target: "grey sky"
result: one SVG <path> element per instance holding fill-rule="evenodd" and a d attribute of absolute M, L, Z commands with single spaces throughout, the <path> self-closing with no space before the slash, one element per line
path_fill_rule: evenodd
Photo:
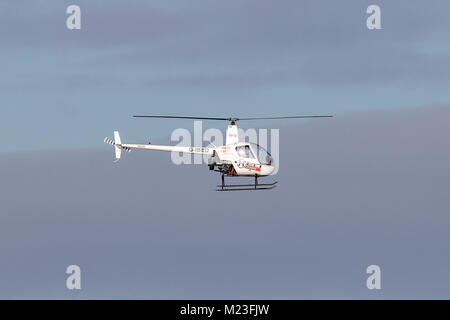
<path fill-rule="evenodd" d="M 176 1 L 107 1 L 76 1 L 82 10 L 82 31 L 70 31 L 65 28 L 66 8 L 72 1 L 9 1 L 0 3 L 0 36 L 2 47 L 0 54 L 0 106 L 2 113 L 0 134 L 8 136 L 8 143 L 2 151 L 95 147 L 114 129 L 121 129 L 131 140 L 146 136 L 167 137 L 171 131 L 164 122 L 147 123 L 132 121 L 132 113 L 170 113 L 220 115 L 256 115 L 326 113 L 409 107 L 449 102 L 450 53 L 447 12 L 450 8 L 448 1 L 377 1 L 382 10 L 382 30 L 370 31 L 365 28 L 366 8 L 372 1 L 285 1 L 281 4 L 271 1 L 239 1 L 190 1 L 187 5 Z M 174 122 L 174 127 L 185 126 L 183 122 Z"/>
<path fill-rule="evenodd" d="M 0 157 L 0 298 L 450 298 L 449 218 L 450 158 L 449 146 L 450 86 L 450 1 L 375 1 L 382 9 L 382 30 L 370 31 L 365 28 L 366 7 L 374 1 L 275 1 L 263 0 L 217 1 L 115 1 L 76 0 L 82 11 L 82 31 L 70 31 L 65 28 L 66 7 L 74 1 L 1 1 L 0 6 L 0 136 L 3 141 Z M 243 127 L 280 127 L 280 158 L 279 187 L 270 192 L 218 193 L 212 191 L 220 178 L 201 166 L 174 166 L 165 152 L 131 152 L 118 164 L 112 164 L 113 152 L 102 140 L 118 128 L 125 142 L 165 141 L 176 127 L 193 128 L 191 121 L 149 121 L 130 117 L 138 113 L 226 116 L 261 116 L 299 114 L 336 114 L 336 118 L 315 121 L 244 123 Z M 70 292 L 65 288 L 66 266 L 78 263 L 82 269 L 82 292 Z M 365 287 L 367 265 L 378 264 L 382 269 L 382 291 L 369 291 Z M 225 124 L 203 124 L 224 129 Z"/>
<path fill-rule="evenodd" d="M 278 175 L 279 187 L 271 192 L 218 193 L 213 190 L 220 177 L 210 173 L 206 166 L 174 166 L 165 152 L 131 152 L 118 164 L 112 164 L 113 150 L 15 153 L 0 158 L 2 217 L 0 228 L 1 271 L 0 280 L 0 298 L 13 298 L 449 298 L 450 287 L 448 246 L 450 221 L 448 193 L 450 182 L 448 137 L 450 133 L 448 106 L 384 112 L 365 113 L 294 126 L 281 132 L 281 167 Z M 82 269 L 82 291 L 70 293 L 65 287 L 65 268 L 70 264 L 79 264 Z M 376 263 L 382 267 L 382 291 L 370 291 L 365 288 L 365 267 Z"/>

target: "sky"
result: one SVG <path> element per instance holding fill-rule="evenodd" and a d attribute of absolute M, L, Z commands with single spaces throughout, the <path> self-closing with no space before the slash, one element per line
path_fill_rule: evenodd
<path fill-rule="evenodd" d="M 137 141 L 143 137 L 166 138 L 176 128 L 189 126 L 184 122 L 150 121 L 130 118 L 135 113 L 225 116 L 261 116 L 303 114 L 340 114 L 355 111 L 406 108 L 448 103 L 450 99 L 448 87 L 450 82 L 448 1 L 380 1 L 382 30 L 366 29 L 366 9 L 373 1 L 284 1 L 282 5 L 270 0 L 216 1 L 195 0 L 185 4 L 178 1 L 59 1 L 42 1 L 3 1 L 0 5 L 0 107 L 2 112 L 0 133 L 9 139 L 2 152 L 50 149 L 97 148 L 105 136 L 118 129 L 131 141 Z M 66 29 L 66 7 L 75 3 L 81 7 L 82 30 Z"/>
<path fill-rule="evenodd" d="M 61 1 L 4 1 L 0 3 L 0 135 L 4 142 L 0 155 L 0 298 L 154 298 L 259 298 L 263 299 L 346 298 L 449 298 L 449 194 L 450 38 L 449 1 L 276 1 L 270 0 L 212 1 Z M 124 142 L 168 142 L 174 128 L 194 128 L 192 122 L 133 119 L 132 114 L 170 114 L 212 116 L 274 116 L 333 113 L 335 119 L 245 123 L 242 127 L 280 128 L 280 172 L 274 177 L 280 185 L 271 192 L 215 193 L 219 178 L 200 165 L 175 166 L 167 153 L 132 151 L 118 164 L 112 163 L 113 151 L 102 140 L 119 129 Z M 67 265 L 79 264 L 82 271 L 82 291 L 68 291 L 65 286 Z M 383 290 L 368 290 L 365 286 L 367 265 L 381 265 Z M 82 30 L 66 30 L 66 8 L 73 3 L 81 7 Z M 375 3 L 380 6 L 382 30 L 366 29 L 366 7 Z M 225 129 L 226 122 L 203 124 Z"/>
<path fill-rule="evenodd" d="M 450 107 L 430 107 L 398 111 L 367 112 L 331 121 L 294 126 L 280 133 L 280 171 L 276 176 L 263 178 L 262 182 L 278 180 L 278 187 L 270 191 L 236 192 L 215 192 L 220 176 L 210 173 L 206 166 L 172 164 L 168 153 L 131 152 L 115 165 L 112 150 L 71 150 L 44 152 L 12 153 L 0 158 L 2 209 L 0 229 L 0 298 L 117 299 L 440 299 L 450 299 L 449 215 L 450 157 L 448 145 Z M 68 291 L 65 286 L 67 266 L 74 264 L 81 267 L 81 290 Z M 381 290 L 368 290 L 366 268 L 375 264 L 381 267 Z"/>

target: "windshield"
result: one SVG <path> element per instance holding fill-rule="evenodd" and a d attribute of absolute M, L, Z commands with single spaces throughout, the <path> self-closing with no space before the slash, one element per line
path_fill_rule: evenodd
<path fill-rule="evenodd" d="M 252 153 L 249 145 L 244 145 L 236 147 L 236 150 L 239 157 L 246 158 L 254 158 L 253 154 Z"/>
<path fill-rule="evenodd" d="M 273 161 L 273 160 L 269 152 L 262 147 L 257 144 L 251 143 L 250 144 L 258 159 L 261 164 L 271 165 Z"/>

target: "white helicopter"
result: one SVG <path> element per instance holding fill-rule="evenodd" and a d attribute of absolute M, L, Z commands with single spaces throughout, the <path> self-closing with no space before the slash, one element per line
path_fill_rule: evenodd
<path fill-rule="evenodd" d="M 226 131 L 226 144 L 222 146 L 206 147 L 190 147 L 159 145 L 145 144 L 126 144 L 122 142 L 118 131 L 114 131 L 114 141 L 106 137 L 104 142 L 114 146 L 115 149 L 116 163 L 121 157 L 122 150 L 129 152 L 133 149 L 155 150 L 206 155 L 210 155 L 208 162 L 209 169 L 221 173 L 221 185 L 218 185 L 217 191 L 267 190 L 276 187 L 277 182 L 261 184 L 258 183 L 258 177 L 264 177 L 272 174 L 275 168 L 274 162 L 269 152 L 257 144 L 246 142 L 240 142 L 238 136 L 238 128 L 235 121 L 248 120 L 263 120 L 282 119 L 305 118 L 325 118 L 334 117 L 330 115 L 287 116 L 279 117 L 263 117 L 241 118 L 231 117 L 227 118 L 209 117 L 179 116 L 147 115 L 135 115 L 132 117 L 141 118 L 189 119 L 194 120 L 224 120 L 230 122 Z M 248 176 L 254 177 L 254 184 L 239 184 L 225 185 L 225 176 L 235 177 Z"/>

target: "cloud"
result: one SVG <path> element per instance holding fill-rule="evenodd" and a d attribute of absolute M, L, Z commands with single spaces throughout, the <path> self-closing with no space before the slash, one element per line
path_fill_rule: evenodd
<path fill-rule="evenodd" d="M 449 5 L 447 1 L 432 1 L 426 4 L 421 1 L 381 1 L 383 30 L 370 31 L 365 28 L 366 8 L 371 1 L 330 2 L 326 1 L 287 1 L 280 5 L 271 0 L 257 1 L 250 0 L 237 2 L 195 1 L 187 5 L 169 1 L 159 1 L 148 3 L 137 2 L 133 4 L 111 1 L 106 5 L 90 1 L 81 1 L 83 26 L 80 32 L 67 31 L 65 27 L 65 9 L 69 2 L 45 7 L 23 2 L 17 5 L 4 4 L 1 30 L 6 51 L 31 50 L 30 55 L 60 55 L 69 57 L 74 67 L 88 75 L 94 69 L 99 79 L 112 78 L 111 69 L 120 72 L 114 76 L 126 79 L 135 85 L 151 81 L 164 85 L 205 86 L 218 82 L 222 85 L 256 87 L 267 84 L 284 83 L 310 84 L 316 86 L 324 84 L 339 85 L 385 85 L 396 81 L 412 85 L 418 82 L 449 82 L 448 53 L 440 54 L 429 53 L 439 49 L 448 37 L 446 31 L 450 27 L 445 14 Z M 54 79 L 54 84 L 65 83 Z M 205 78 L 215 81 L 198 81 Z"/>
<path fill-rule="evenodd" d="M 272 0 L 249 0 L 232 2 L 200 0 L 182 4 L 178 1 L 110 1 L 106 4 L 96 1 L 76 1 L 82 11 L 82 31 L 68 31 L 65 26 L 66 10 L 71 1 L 48 1 L 37 2 L 17 1 L 0 3 L 0 37 L 2 41 L 0 91 L 1 118 L 0 133 L 8 141 L 2 150 L 8 152 L 54 148 L 96 147 L 97 143 L 92 137 L 103 137 L 113 127 L 139 135 L 148 134 L 148 126 L 129 121 L 129 116 L 135 112 L 230 116 L 270 116 L 275 114 L 340 113 L 352 110 L 394 108 L 450 102 L 448 86 L 450 77 L 448 35 L 449 22 L 446 16 L 449 1 L 379 1 L 382 11 L 382 30 L 370 31 L 365 27 L 366 9 L 371 1 L 284 1 L 282 5 Z M 151 132 L 168 132 L 164 122 L 153 122 Z"/>
<path fill-rule="evenodd" d="M 279 187 L 269 192 L 219 193 L 212 190 L 219 179 L 204 166 L 176 166 L 169 162 L 169 154 L 154 152 L 132 152 L 117 165 L 112 163 L 113 151 L 106 146 L 104 150 L 79 150 L 4 154 L 0 159 L 2 222 L 0 226 L 0 250 L 1 254 L 0 297 L 11 298 L 326 298 L 448 298 L 448 271 L 450 261 L 447 254 L 449 240 L 448 193 L 450 186 L 448 137 L 450 133 L 448 105 L 406 110 L 341 115 L 332 119 L 301 122 L 281 130 L 281 166 L 279 174 L 271 179 L 279 179 Z M 82 292 L 69 292 L 65 287 L 65 268 L 70 264 L 80 264 L 82 271 Z M 383 290 L 375 292 L 365 289 L 365 268 L 371 264 L 381 265 Z"/>

